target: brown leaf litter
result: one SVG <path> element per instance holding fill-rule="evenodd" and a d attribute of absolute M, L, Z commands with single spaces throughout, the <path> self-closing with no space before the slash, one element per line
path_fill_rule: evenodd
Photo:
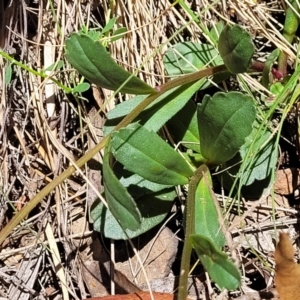
<path fill-rule="evenodd" d="M 300 265 L 294 262 L 294 249 L 291 241 L 288 234 L 280 231 L 280 238 L 275 251 L 275 256 L 276 270 L 275 281 L 276 287 L 280 297 L 280 300 L 286 300 L 299 299 L 300 295 Z"/>

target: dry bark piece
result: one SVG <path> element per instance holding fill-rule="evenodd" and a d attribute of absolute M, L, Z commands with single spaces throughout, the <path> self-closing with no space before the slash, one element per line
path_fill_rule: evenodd
<path fill-rule="evenodd" d="M 276 269 L 275 282 L 278 293 L 281 300 L 300 299 L 300 266 L 294 262 L 294 249 L 291 241 L 288 234 L 280 231 L 280 238 L 275 251 L 275 257 Z"/>
<path fill-rule="evenodd" d="M 99 262 L 95 260 L 91 257 L 90 256 L 88 261 L 83 261 L 81 272 L 82 270 L 82 273 L 83 279 L 91 296 L 93 297 L 97 296 L 98 297 L 102 297 L 107 295 L 108 294 L 107 290 L 102 283 L 100 279 L 101 279 L 101 274 L 100 269 Z"/>

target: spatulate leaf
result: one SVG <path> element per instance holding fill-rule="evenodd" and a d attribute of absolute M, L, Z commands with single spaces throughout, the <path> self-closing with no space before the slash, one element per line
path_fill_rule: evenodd
<path fill-rule="evenodd" d="M 196 234 L 191 235 L 191 241 L 194 248 L 203 265 L 208 273 L 211 279 L 221 288 L 225 288 L 229 290 L 233 290 L 240 286 L 241 282 L 241 276 L 238 270 L 234 264 L 229 260 L 227 255 L 222 251 L 218 249 L 211 239 L 202 235 Z"/>
<path fill-rule="evenodd" d="M 190 99 L 199 89 L 202 84 L 200 79 L 200 81 L 190 84 L 185 84 L 181 86 L 175 88 L 165 93 L 159 97 L 146 109 L 137 117 L 136 121 L 143 125 L 147 130 L 157 131 L 169 120 L 178 112 L 179 112 Z M 120 121 L 122 117 L 124 117 L 146 97 L 139 95 L 134 97 L 127 101 L 122 102 L 107 114 L 108 119 L 106 123 L 104 128 L 105 134 L 109 133 Z"/>
<path fill-rule="evenodd" d="M 103 181 L 105 193 L 105 197 L 110 211 L 115 218 L 123 229 L 128 229 L 134 231 L 139 229 L 141 222 L 141 216 L 139 211 L 135 202 L 126 189 L 119 181 L 113 172 L 110 166 L 109 161 L 109 149 L 106 149 L 103 162 Z"/>
<path fill-rule="evenodd" d="M 215 165 L 221 164 L 233 157 L 244 143 L 246 138 L 251 132 L 256 113 L 252 98 L 239 92 L 230 92 L 226 93 L 220 92 L 211 97 L 206 95 L 203 100 L 202 104 L 198 106 L 198 119 L 200 139 L 200 153 L 207 159 L 207 163 Z"/>
<path fill-rule="evenodd" d="M 190 176 L 194 173 L 184 159 L 170 146 L 165 142 L 155 133 L 146 129 L 138 124 L 132 124 L 117 132 L 113 132 L 111 137 L 112 153 L 119 162 L 123 164 L 126 169 L 150 181 L 167 185 L 174 185 L 187 184 Z"/>
<path fill-rule="evenodd" d="M 223 64 L 223 60 L 219 55 L 216 49 L 211 45 L 202 43 L 203 44 L 198 43 L 188 42 L 184 42 L 176 44 L 167 50 L 163 60 L 167 73 L 172 76 L 191 73 L 197 71 L 201 69 L 205 66 L 210 63 L 212 67 Z"/>
<path fill-rule="evenodd" d="M 211 45 L 202 43 L 202 44 L 190 42 L 182 42 L 175 45 L 168 49 L 164 57 L 164 64 L 168 75 L 172 76 L 176 76 L 184 74 L 192 73 L 207 67 L 222 65 L 223 61 L 215 48 Z M 225 72 L 218 73 L 213 76 L 211 80 L 208 80 L 208 78 L 203 78 L 200 82 L 199 90 L 202 90 L 212 85 L 211 81 L 217 83 L 222 81 L 230 77 L 231 73 L 227 71 L 223 71 Z"/>
<path fill-rule="evenodd" d="M 133 94 L 147 94 L 156 93 L 156 90 L 151 87 L 137 77 L 126 71 L 115 62 L 105 48 L 99 41 L 95 41 L 88 35 L 81 33 L 73 33 L 66 41 L 66 57 L 73 67 L 77 69 L 79 73 L 89 80 L 91 82 L 101 87 L 113 90 L 118 90 L 121 92 Z"/>
<path fill-rule="evenodd" d="M 218 46 L 219 51 L 224 63 L 230 72 L 236 74 L 246 72 L 251 64 L 251 62 L 255 49 L 253 44 L 251 38 L 250 34 L 238 25 L 230 26 L 232 25 L 226 25 L 222 31 L 219 39 Z"/>
<path fill-rule="evenodd" d="M 176 197 L 176 193 L 173 187 L 154 193 L 148 194 L 137 199 L 136 200 L 137 206 L 141 214 L 141 223 L 138 229 L 133 231 L 129 229 L 124 230 L 111 212 L 98 200 L 94 201 L 91 211 L 91 215 L 94 221 L 93 225 L 95 230 L 103 233 L 105 237 L 114 239 L 115 240 L 125 240 L 136 237 L 149 230 L 163 221 L 172 206 L 174 198 Z"/>
<path fill-rule="evenodd" d="M 211 239 L 216 245 L 219 249 L 225 245 L 225 237 L 220 224 L 217 209 L 216 207 L 217 201 L 216 197 L 212 190 L 212 181 L 209 169 L 207 167 L 202 177 L 197 186 L 195 197 L 195 233 L 203 235 Z"/>

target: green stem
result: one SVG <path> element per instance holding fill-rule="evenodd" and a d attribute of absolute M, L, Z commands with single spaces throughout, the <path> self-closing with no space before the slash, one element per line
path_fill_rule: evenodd
<path fill-rule="evenodd" d="M 202 164 L 195 172 L 191 178 L 189 184 L 188 190 L 188 194 L 185 207 L 185 235 L 183 251 L 181 262 L 180 273 L 179 286 L 178 291 L 177 300 L 184 300 L 187 298 L 188 276 L 190 268 L 190 259 L 192 250 L 192 246 L 190 238 L 191 234 L 194 234 L 195 230 L 195 196 L 197 187 L 199 182 L 208 168 L 205 164 Z"/>
<path fill-rule="evenodd" d="M 4 52 L 0 50 L 0 55 L 5 58 L 13 64 L 14 64 L 31 73 L 37 76 L 44 78 L 48 78 L 53 81 L 56 85 L 63 89 L 66 93 L 71 93 L 72 91 L 72 89 L 64 85 L 53 77 L 51 77 L 42 71 L 42 72 L 35 71 L 35 70 L 20 62 L 16 60 L 5 52 Z"/>
<path fill-rule="evenodd" d="M 299 16 L 300 9 L 297 3 L 299 1 L 295 0 L 292 0 L 289 2 L 291 6 L 292 7 L 288 6 L 286 12 L 286 16 L 283 31 L 283 36 L 287 41 L 288 43 L 292 43 L 297 30 L 299 26 L 299 19 L 298 14 Z M 278 59 L 278 71 L 281 72 L 281 73 L 284 78 L 287 74 L 287 63 L 288 57 L 286 53 L 282 51 L 281 52 Z"/>
<path fill-rule="evenodd" d="M 77 169 L 82 167 L 86 163 L 105 147 L 110 135 L 108 135 L 76 162 L 76 166 L 71 166 L 57 177 L 54 178 L 53 181 L 46 186 L 34 197 L 25 205 L 23 209 L 18 212 L 0 232 L 0 246 L 3 242 L 14 229 L 42 200 L 46 196 L 58 185 L 73 174 Z M 205 77 L 227 70 L 224 65 L 220 65 L 220 66 L 209 68 L 195 72 L 195 73 L 185 75 L 168 82 L 160 87 L 160 91 L 150 95 L 127 115 L 114 129 L 113 131 L 121 129 L 129 124 L 149 105 L 159 97 L 169 90 L 187 83 L 192 83 Z M 0 51 L 0 55 L 2 55 L 2 51 Z M 36 71 L 36 75 L 40 75 Z M 30 69 L 29 72 L 34 71 Z M 26 69 L 28 69 L 25 65 Z"/>

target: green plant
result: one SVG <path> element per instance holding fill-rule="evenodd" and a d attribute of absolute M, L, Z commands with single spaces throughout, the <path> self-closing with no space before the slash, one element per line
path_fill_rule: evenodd
<path fill-rule="evenodd" d="M 87 35 L 73 34 L 67 42 L 67 58 L 78 70 L 83 75 L 95 84 L 114 90 L 138 94 L 148 94 L 152 92 L 150 96 L 137 96 L 119 105 L 109 114 L 105 130 L 109 137 L 105 152 L 103 167 L 103 180 L 105 197 L 108 207 L 99 201 L 95 202 L 91 212 L 96 230 L 103 231 L 106 236 L 115 239 L 125 239 L 134 237 L 158 224 L 166 215 L 175 196 L 174 186 L 189 184 L 186 208 L 185 243 L 182 264 L 182 275 L 179 288 L 179 299 L 184 299 L 186 291 L 186 281 L 189 269 L 189 261 L 193 245 L 207 271 L 221 288 L 234 289 L 240 285 L 240 275 L 236 268 L 221 250 L 225 245 L 225 225 L 221 226 L 222 220 L 217 214 L 217 202 L 210 186 L 210 173 L 208 168 L 223 164 L 234 156 L 245 142 L 246 137 L 250 135 L 256 115 L 254 103 L 251 97 L 239 92 L 217 93 L 213 96 L 205 96 L 201 105 L 195 106 L 191 100 L 192 95 L 198 90 L 207 88 L 210 84 L 207 78 L 195 77 L 196 73 L 188 74 L 173 80 L 155 90 L 146 85 L 136 77 L 124 71 L 113 62 L 102 45 Z M 220 57 L 213 47 L 203 44 L 184 43 L 176 45 L 166 54 L 165 65 L 169 75 L 174 76 L 183 73 L 193 72 L 195 67 L 199 69 L 210 63 L 212 67 L 207 69 L 217 83 L 233 74 L 245 72 L 249 69 L 254 49 L 250 36 L 238 26 L 225 26 L 219 40 Z M 156 134 L 165 124 L 174 124 L 173 117 L 182 120 L 181 132 L 184 145 L 195 153 L 186 152 L 180 155 Z M 138 109 L 140 113 L 121 129 L 120 122 L 122 118 Z M 103 53 L 103 60 L 95 61 L 99 53 Z M 147 103 L 148 109 L 139 109 L 142 104 Z M 193 163 L 192 157 L 197 157 L 197 164 Z M 179 57 L 175 57 L 173 53 L 179 53 Z M 192 140 L 188 137 L 192 131 Z M 223 59 L 226 67 L 222 67 Z M 81 55 L 78 60 L 78 51 Z"/>
<path fill-rule="evenodd" d="M 256 116 L 255 104 L 252 97 L 240 92 L 217 93 L 212 96 L 206 95 L 200 105 L 196 106 L 191 100 L 192 95 L 199 90 L 203 90 L 211 85 L 208 76 L 213 76 L 213 81 L 218 82 L 234 74 L 245 72 L 253 67 L 251 59 L 254 51 L 250 36 L 238 26 L 225 26 L 219 40 L 219 50 L 221 57 L 211 46 L 204 44 L 184 43 L 178 44 L 168 51 L 165 58 L 165 66 L 170 76 L 185 74 L 154 89 L 116 65 L 104 48 L 93 36 L 85 33 L 73 34 L 66 44 L 67 58 L 78 70 L 84 76 L 94 83 L 113 90 L 136 94 L 141 94 L 119 105 L 108 116 L 108 121 L 105 127 L 107 135 L 96 147 L 53 181 L 35 197 L 31 201 L 26 210 L 22 210 L 3 230 L 0 242 L 7 236 L 9 232 L 40 200 L 44 196 L 60 182 L 65 179 L 105 147 L 105 154 L 103 168 L 105 195 L 108 207 L 97 201 L 91 213 L 95 221 L 95 229 L 103 231 L 106 236 L 116 239 L 124 239 L 136 236 L 158 224 L 166 215 L 175 196 L 174 186 L 188 184 L 188 193 L 186 206 L 185 243 L 182 264 L 183 275 L 180 282 L 179 299 L 185 299 L 186 281 L 189 269 L 190 254 L 193 246 L 213 280 L 222 288 L 235 289 L 240 285 L 240 273 L 221 250 L 225 245 L 225 233 L 226 223 L 221 216 L 215 196 L 212 190 L 209 169 L 226 163 L 238 156 L 242 159 L 250 161 L 253 170 L 247 169 L 247 179 L 240 177 L 246 173 L 238 167 L 236 174 L 229 174 L 229 178 L 235 182 L 241 178 L 240 186 L 249 186 L 258 178 L 267 178 L 274 167 L 274 159 L 265 164 L 260 163 L 259 158 L 264 161 L 258 137 L 267 133 L 267 129 L 261 131 L 262 125 L 258 120 L 254 123 Z M 165 125 L 178 129 L 171 132 L 184 146 L 182 154 L 177 153 L 174 149 L 161 139 L 157 133 Z M 289 86 L 293 89 L 297 78 L 292 77 Z M 258 142 L 253 144 L 248 138 L 252 136 Z M 279 95 L 278 101 L 282 101 L 285 95 Z M 269 140 L 274 150 L 274 140 Z M 270 180 L 264 183 L 265 189 L 269 184 Z M 228 187 L 236 186 L 229 181 Z M 194 72 L 195 68 L 203 70 Z M 103 55 L 102 62 L 99 53 Z M 206 64 L 211 66 L 205 69 Z"/>

